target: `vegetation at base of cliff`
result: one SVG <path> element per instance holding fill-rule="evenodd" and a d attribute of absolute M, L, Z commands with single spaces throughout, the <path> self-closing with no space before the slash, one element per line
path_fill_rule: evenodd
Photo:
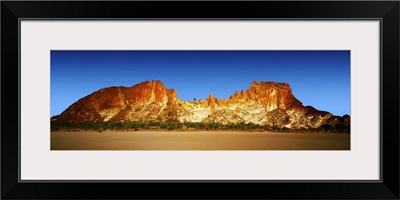
<path fill-rule="evenodd" d="M 294 129 L 282 128 L 275 126 L 271 126 L 273 127 L 267 125 L 263 126 L 257 124 L 249 123 L 248 124 L 242 123 L 235 124 L 231 123 L 226 125 L 217 123 L 191 122 L 161 122 L 157 121 L 139 122 L 135 121 L 131 122 L 96 122 L 76 123 L 55 121 L 51 121 L 51 131 L 78 131 L 82 130 L 89 131 L 95 131 L 102 132 L 106 130 L 132 130 L 136 131 L 143 130 L 166 130 L 170 131 L 175 130 L 222 130 L 245 131 L 260 131 L 283 132 L 323 132 L 346 133 L 350 133 L 350 126 L 342 124 L 337 124 L 333 126 L 326 124 L 314 129 L 307 129 L 303 128 L 299 129 Z"/>

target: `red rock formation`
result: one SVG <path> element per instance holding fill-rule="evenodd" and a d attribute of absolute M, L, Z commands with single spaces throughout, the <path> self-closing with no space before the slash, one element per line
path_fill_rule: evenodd
<path fill-rule="evenodd" d="M 243 122 L 282 127 L 299 128 L 317 127 L 326 124 L 333 126 L 339 124 L 350 125 L 350 116 L 346 115 L 342 117 L 334 116 L 328 112 L 318 110 L 311 106 L 303 106 L 301 102 L 295 98 L 288 83 L 264 82 L 253 82 L 247 90 L 237 91 L 228 99 L 218 100 L 212 93 L 207 100 L 200 100 L 195 102 L 183 101 L 179 100 L 176 96 L 176 91 L 172 89 L 168 89 L 159 81 L 146 81 L 131 87 L 111 87 L 102 89 L 91 94 L 79 100 L 73 104 L 58 116 L 53 117 L 51 120 L 75 122 L 131 121 L 145 121 L 149 120 L 166 121 L 200 121 L 224 123 L 238 123 Z"/>
<path fill-rule="evenodd" d="M 242 90 L 240 93 L 236 92 L 230 97 L 231 100 L 235 100 L 254 101 L 263 105 L 269 111 L 279 108 L 283 109 L 287 109 L 295 107 L 302 107 L 302 103 L 295 98 L 290 87 L 287 83 L 263 82 L 259 83 L 255 81 L 251 85 L 249 89 L 245 91 Z"/>
<path fill-rule="evenodd" d="M 210 94 L 208 99 L 207 100 L 207 104 L 211 109 L 215 109 L 215 108 L 217 105 L 217 100 L 213 94 Z"/>
<path fill-rule="evenodd" d="M 172 89 L 166 89 L 164 85 L 158 80 L 152 82 L 146 81 L 129 88 L 123 88 L 124 98 L 130 100 L 126 103 L 130 104 L 133 103 L 144 103 L 151 102 L 160 103 L 164 103 L 176 101 L 176 91 Z"/>
<path fill-rule="evenodd" d="M 59 120 L 75 122 L 80 122 L 112 120 L 112 121 L 123 120 L 129 120 L 129 118 L 136 115 L 131 113 L 133 107 L 135 107 L 134 113 L 140 110 L 144 111 L 148 111 L 151 113 L 157 113 L 162 105 L 172 105 L 176 104 L 177 99 L 175 90 L 170 89 L 166 89 L 164 85 L 159 81 L 154 81 L 152 82 L 146 81 L 131 87 L 111 87 L 102 89 L 87 96 L 79 100 L 68 108 L 60 115 L 56 117 Z M 143 104 L 148 104 L 145 110 L 136 107 L 140 106 L 144 107 Z M 131 115 L 128 117 L 124 115 Z"/>

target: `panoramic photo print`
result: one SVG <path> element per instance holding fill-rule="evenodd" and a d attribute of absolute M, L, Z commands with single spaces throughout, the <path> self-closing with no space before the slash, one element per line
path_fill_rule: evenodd
<path fill-rule="evenodd" d="M 50 104 L 51 150 L 350 150 L 350 50 L 293 50 L 287 51 L 255 50 L 80 50 L 52 50 L 50 72 Z"/>

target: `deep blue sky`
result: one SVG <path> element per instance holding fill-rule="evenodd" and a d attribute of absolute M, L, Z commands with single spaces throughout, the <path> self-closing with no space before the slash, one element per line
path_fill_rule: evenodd
<path fill-rule="evenodd" d="M 350 114 L 350 51 L 202 51 L 57 51 L 52 50 L 51 55 L 51 116 L 58 115 L 77 100 L 102 88 L 113 86 L 131 86 L 147 80 L 161 80 L 167 88 L 176 89 L 178 98 L 185 100 L 205 99 L 212 93 L 219 99 L 228 98 L 236 91 L 248 89 L 252 81 L 272 81 L 289 83 L 295 96 L 305 105 L 311 105 L 320 110 L 328 111 L 336 115 Z"/>

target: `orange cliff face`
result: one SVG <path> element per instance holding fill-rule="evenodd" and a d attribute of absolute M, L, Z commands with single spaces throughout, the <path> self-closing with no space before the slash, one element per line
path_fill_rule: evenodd
<path fill-rule="evenodd" d="M 292 128 L 315 128 L 325 123 L 333 125 L 339 123 L 350 124 L 350 116 L 339 117 L 335 116 L 328 112 L 318 110 L 310 106 L 304 107 L 300 101 L 295 98 L 288 83 L 264 82 L 253 82 L 247 90 L 239 92 L 235 92 L 229 99 L 217 99 L 212 93 L 207 100 L 200 100 L 195 102 L 183 101 L 177 98 L 175 90 L 166 88 L 161 81 L 146 81 L 130 87 L 111 87 L 102 89 L 91 94 L 77 101 L 59 115 L 52 118 L 52 120 L 74 122 L 93 122 L 116 121 L 146 121 L 150 120 L 163 121 L 198 122 L 212 122 L 225 124 L 232 123 L 252 123 L 256 124 Z"/>
<path fill-rule="evenodd" d="M 215 109 L 217 105 L 217 100 L 213 94 L 210 94 L 208 99 L 207 100 L 207 104 L 211 109 Z"/>
<path fill-rule="evenodd" d="M 251 100 L 256 102 L 262 105 L 269 111 L 275 110 L 276 108 L 287 109 L 294 107 L 301 107 L 302 103 L 293 96 L 292 91 L 288 83 L 263 82 L 258 83 L 257 81 L 253 82 L 248 90 L 243 90 L 239 93 L 237 92 L 230 97 L 231 100 L 243 100 L 241 101 Z"/>
<path fill-rule="evenodd" d="M 175 102 L 177 98 L 176 97 L 176 91 L 172 89 L 166 89 L 166 87 L 161 82 L 157 80 L 158 81 L 154 81 L 150 82 L 148 81 L 132 86 L 134 87 L 128 88 L 124 88 L 124 98 L 128 99 L 129 100 L 128 104 L 135 103 L 147 103 L 151 102 L 163 104 L 170 103 L 170 104 Z"/>
<path fill-rule="evenodd" d="M 166 89 L 164 85 L 159 81 L 155 81 L 151 82 L 147 81 L 130 87 L 111 87 L 102 89 L 87 96 L 79 100 L 68 108 L 60 115 L 55 118 L 59 120 L 74 122 L 88 122 L 115 121 L 144 120 L 144 118 L 151 118 L 151 115 L 155 114 L 160 111 L 163 106 L 176 104 L 177 99 L 175 90 L 170 89 Z M 146 114 L 142 112 L 146 109 Z"/>

